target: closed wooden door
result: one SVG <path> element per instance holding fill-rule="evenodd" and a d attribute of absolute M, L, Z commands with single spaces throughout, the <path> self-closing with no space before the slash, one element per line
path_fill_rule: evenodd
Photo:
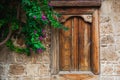
<path fill-rule="evenodd" d="M 86 22 L 79 16 L 71 16 L 73 17 L 69 17 L 64 23 L 64 25 L 68 27 L 70 29 L 67 31 L 61 30 L 59 33 L 59 47 L 60 51 L 59 49 L 60 61 L 59 59 L 60 66 L 60 70 L 63 71 L 90 71 L 91 69 L 90 61 L 91 62 L 90 56 L 91 54 L 91 34 L 92 36 L 91 31 L 91 24 Z M 66 17 L 65 15 L 64 17 Z"/>
<path fill-rule="evenodd" d="M 56 11 L 62 14 L 60 21 L 61 22 L 70 29 L 66 31 L 58 29 L 52 29 L 51 41 L 52 45 L 51 44 L 51 49 L 52 57 L 51 55 L 52 62 L 51 66 L 52 70 L 51 71 L 54 75 L 58 74 L 66 78 L 65 80 L 69 79 L 74 80 L 86 80 L 89 78 L 93 78 L 94 74 L 98 75 L 99 73 L 99 35 L 98 16 L 98 11 L 97 9 L 79 8 L 56 8 Z"/>

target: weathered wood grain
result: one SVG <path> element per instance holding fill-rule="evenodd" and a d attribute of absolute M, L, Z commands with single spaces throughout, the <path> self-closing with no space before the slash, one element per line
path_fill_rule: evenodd
<path fill-rule="evenodd" d="M 92 29 L 92 47 L 91 45 L 92 49 L 91 54 L 92 52 L 91 57 L 91 67 L 94 74 L 99 74 L 99 64 L 100 66 L 99 57 L 99 23 L 98 19 L 99 21 L 98 10 L 96 9 L 93 14 L 93 18 Z"/>
<path fill-rule="evenodd" d="M 86 24 L 82 19 L 79 19 L 79 70 L 86 71 L 84 70 L 89 70 L 90 68 L 90 64 L 89 66 L 90 62 L 90 50 L 89 52 L 90 48 L 89 44 L 90 36 L 89 38 L 90 28 L 92 26 L 88 26 L 87 22 Z"/>
<path fill-rule="evenodd" d="M 73 80 L 98 80 L 98 76 L 91 74 L 63 74 L 59 76 L 62 77 L 66 80 L 68 79 Z"/>
<path fill-rule="evenodd" d="M 100 6 L 101 4 L 101 0 L 51 0 L 51 5 L 57 7 L 63 7 L 68 6 L 66 7 L 71 6 L 73 7 L 74 6 L 93 6 L 91 7 L 96 6 Z"/>
<path fill-rule="evenodd" d="M 51 47 L 51 56 L 52 54 L 51 58 L 51 62 L 54 64 L 51 64 L 51 67 L 50 65 L 51 69 L 51 73 L 53 74 L 57 74 L 59 71 L 59 35 L 58 37 L 59 33 L 59 30 L 57 29 L 51 28 L 52 35 L 51 36 L 51 44 L 52 42 Z"/>
<path fill-rule="evenodd" d="M 60 64 L 60 70 L 65 70 L 63 71 L 67 70 L 71 70 L 71 48 L 72 50 L 71 41 L 72 43 L 71 39 L 72 33 L 71 35 L 72 31 L 72 19 L 70 19 L 66 21 L 64 25 L 68 27 L 70 29 L 67 31 L 61 30 L 60 33 L 60 37 L 59 41 L 60 47 L 60 54 L 59 52 L 60 56 L 60 62 L 59 60 Z"/>
<path fill-rule="evenodd" d="M 79 24 L 78 19 L 79 21 L 78 17 L 74 17 L 73 19 L 72 26 L 72 70 L 75 71 L 75 70 L 78 71 L 78 64 L 79 66 L 78 57 L 78 26 Z"/>

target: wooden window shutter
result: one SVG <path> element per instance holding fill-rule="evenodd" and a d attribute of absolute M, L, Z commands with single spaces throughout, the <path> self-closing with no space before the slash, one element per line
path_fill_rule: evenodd
<path fill-rule="evenodd" d="M 51 2 L 54 7 L 55 11 L 56 11 L 62 14 L 62 16 L 60 19 L 61 23 L 62 23 L 70 29 L 67 31 L 55 29 L 50 29 L 52 30 L 51 41 L 51 61 L 52 59 L 51 68 L 51 72 L 54 74 L 56 74 L 62 71 L 89 71 L 95 74 L 99 74 L 99 20 L 98 7 L 96 6 L 100 6 L 100 0 L 52 0 Z M 82 7 L 80 6 L 93 6 L 91 7 Z M 90 3 L 92 4 L 87 4 Z M 73 7 L 76 6 L 78 7 Z M 59 5 L 58 3 L 59 1 Z M 67 6 L 69 7 L 66 7 Z"/>
<path fill-rule="evenodd" d="M 67 71 L 65 70 L 72 71 L 89 71 L 90 69 L 90 54 L 91 38 L 91 24 L 87 23 L 81 18 L 78 16 L 74 16 L 72 17 L 65 22 L 65 26 L 68 26 L 69 30 L 67 31 L 61 30 L 59 34 L 60 34 L 59 42 L 60 46 L 59 49 L 60 47 L 60 53 L 58 54 L 60 54 L 59 58 L 60 56 L 60 70 L 62 70 Z"/>

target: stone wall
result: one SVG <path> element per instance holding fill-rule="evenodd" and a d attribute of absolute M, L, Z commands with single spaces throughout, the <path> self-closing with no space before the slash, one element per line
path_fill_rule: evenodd
<path fill-rule="evenodd" d="M 100 55 L 101 71 L 101 80 L 120 80 L 120 0 L 103 0 L 100 12 Z"/>
<path fill-rule="evenodd" d="M 100 75 L 89 80 L 120 80 L 120 0 L 103 0 L 102 3 L 100 10 Z M 5 46 L 1 46 L 0 49 L 0 80 L 71 80 L 62 77 L 56 76 L 52 77 L 50 71 L 50 29 L 45 29 L 48 31 L 47 35 L 48 35 L 44 43 L 46 44 L 47 50 L 41 54 L 37 55 L 38 54 L 32 54 L 32 57 L 27 57 L 26 55 L 15 53 L 11 51 Z"/>
<path fill-rule="evenodd" d="M 50 74 L 51 76 L 50 71 L 50 29 L 46 29 L 47 35 L 47 37 L 46 37 L 44 42 L 42 43 L 44 43 L 46 47 L 46 51 L 42 53 L 38 54 L 36 54 L 32 53 L 31 56 L 27 56 L 23 54 L 19 54 L 11 51 L 5 46 L 0 46 L 0 80 L 50 80 Z"/>

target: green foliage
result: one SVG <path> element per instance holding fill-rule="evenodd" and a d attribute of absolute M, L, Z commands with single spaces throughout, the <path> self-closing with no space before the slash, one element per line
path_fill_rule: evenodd
<path fill-rule="evenodd" d="M 0 20 L 0 29 L 1 27 L 5 22 L 5 20 Z"/>
<path fill-rule="evenodd" d="M 44 28 L 47 27 L 51 26 L 55 28 L 61 28 L 65 30 L 67 30 L 67 28 L 65 27 L 57 20 L 60 15 L 58 13 L 54 12 L 52 7 L 48 0 L 21 0 L 17 1 L 17 5 L 13 6 L 15 7 L 10 7 L 9 3 L 13 3 L 14 0 L 4 0 L 0 2 L 3 4 L 0 4 L 0 13 L 3 12 L 3 17 L 0 17 L 0 26 L 1 26 L 5 23 L 10 23 L 11 25 L 12 30 L 15 31 L 17 30 L 20 31 L 20 34 L 18 35 L 23 34 L 24 36 L 25 44 L 27 47 L 28 48 L 23 48 L 15 47 L 12 42 L 12 40 L 10 40 L 6 43 L 8 47 L 10 47 L 11 50 L 21 53 L 25 52 L 28 55 L 30 55 L 30 49 L 31 47 L 33 51 L 38 52 L 36 51 L 41 52 L 45 50 L 45 46 L 42 43 L 42 42 L 46 36 L 46 34 Z M 18 9 L 18 2 L 21 6 L 21 10 L 23 10 L 25 12 L 26 16 L 26 22 L 24 23 L 20 20 L 17 18 L 18 11 L 17 13 Z M 6 11 L 5 9 L 6 7 Z"/>
<path fill-rule="evenodd" d="M 13 51 L 18 52 L 16 53 L 21 53 L 25 52 L 25 54 L 29 56 L 30 54 L 29 55 L 30 51 L 28 48 L 23 48 L 15 47 L 12 42 L 13 41 L 9 40 L 6 42 L 6 46 L 7 46 Z"/>

